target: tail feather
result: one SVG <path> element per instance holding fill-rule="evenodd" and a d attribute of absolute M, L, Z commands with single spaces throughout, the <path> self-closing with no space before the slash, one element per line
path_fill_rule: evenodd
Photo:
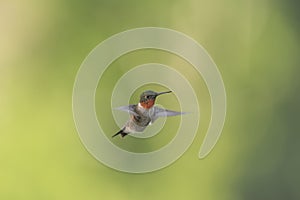
<path fill-rule="evenodd" d="M 121 134 L 122 137 L 124 137 L 129 133 L 125 133 L 123 128 L 122 130 L 121 128 L 121 130 L 112 136 L 112 138 L 120 134 Z"/>

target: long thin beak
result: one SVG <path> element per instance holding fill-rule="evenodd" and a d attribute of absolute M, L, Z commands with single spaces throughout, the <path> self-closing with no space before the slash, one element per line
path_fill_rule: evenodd
<path fill-rule="evenodd" d="M 156 94 L 156 96 L 163 95 L 161 94 L 171 93 L 173 91 L 168 91 L 164 92 L 161 92 Z"/>

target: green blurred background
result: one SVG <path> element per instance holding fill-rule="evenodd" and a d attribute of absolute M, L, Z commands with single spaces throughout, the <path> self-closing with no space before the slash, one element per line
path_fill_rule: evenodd
<path fill-rule="evenodd" d="M 299 2 L 295 0 L 278 1 L 264 0 L 243 1 L 231 0 L 200 1 L 196 0 L 138 1 L 94 1 L 63 0 L 45 1 L 30 0 L 24 1 L 10 0 L 0 0 L 0 165 L 0 199 L 207 199 L 211 200 L 270 199 L 300 199 L 300 160 L 299 156 L 300 144 L 299 112 L 300 92 L 299 69 L 300 59 L 299 53 L 300 47 Z M 184 155 L 172 165 L 159 171 L 146 174 L 126 174 L 111 169 L 101 164 L 89 154 L 81 143 L 75 128 L 72 116 L 72 89 L 77 71 L 86 55 L 100 42 L 112 35 L 125 30 L 145 26 L 154 26 L 170 28 L 184 33 L 192 37 L 205 47 L 218 66 L 225 83 L 228 101 L 227 117 L 223 133 L 218 143 L 209 156 L 202 160 L 198 160 L 197 155 L 202 142 L 209 118 L 209 110 L 207 100 L 208 94 L 198 94 L 203 98 L 204 124 L 192 145 Z M 138 60 L 135 64 L 164 61 L 164 54 L 137 52 L 131 60 Z M 117 130 L 116 125 L 112 123 L 112 133 Z M 122 66 L 135 63 L 127 60 Z M 199 87 L 206 91 L 202 82 Z M 121 58 L 115 64 L 121 63 Z"/>

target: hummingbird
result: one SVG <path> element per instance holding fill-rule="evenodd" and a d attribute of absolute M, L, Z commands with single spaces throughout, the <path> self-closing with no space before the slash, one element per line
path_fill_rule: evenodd
<path fill-rule="evenodd" d="M 149 90 L 143 92 L 140 96 L 140 100 L 138 104 L 133 104 L 128 106 L 124 106 L 116 108 L 116 109 L 129 112 L 130 116 L 130 118 L 126 123 L 122 129 L 112 136 L 113 137 L 114 137 L 120 134 L 123 137 L 131 133 L 139 132 L 143 132 L 147 126 L 153 124 L 156 119 L 160 117 L 164 117 L 180 115 L 185 114 L 184 112 L 179 112 L 163 109 L 156 106 L 154 106 L 156 98 L 160 95 L 170 93 L 173 91 L 160 92 L 156 92 Z"/>

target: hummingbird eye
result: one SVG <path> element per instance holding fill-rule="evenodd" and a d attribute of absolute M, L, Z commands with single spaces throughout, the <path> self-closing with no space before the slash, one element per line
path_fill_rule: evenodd
<path fill-rule="evenodd" d="M 148 97 L 150 96 L 145 96 L 146 99 L 150 98 Z"/>

